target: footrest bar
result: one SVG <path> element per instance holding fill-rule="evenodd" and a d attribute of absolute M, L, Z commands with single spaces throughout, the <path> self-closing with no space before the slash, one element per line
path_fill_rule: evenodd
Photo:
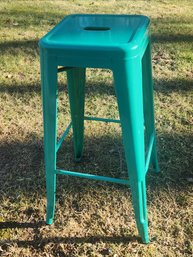
<path fill-rule="evenodd" d="M 106 118 L 92 117 L 85 116 L 84 119 L 84 120 L 97 121 L 106 122 L 121 123 L 120 120 L 108 119 Z"/>
<path fill-rule="evenodd" d="M 153 146 L 155 138 L 155 135 L 153 134 L 150 139 L 149 145 L 148 148 L 148 153 L 146 158 L 145 167 L 145 172 L 147 173 L 148 170 L 151 157 L 152 151 Z"/>
<path fill-rule="evenodd" d="M 93 175 L 93 174 L 82 173 L 69 171 L 65 170 L 61 170 L 57 169 L 56 171 L 55 169 L 55 174 L 66 175 L 79 177 L 83 178 L 96 180 L 109 182 L 116 183 L 120 184 L 129 185 L 129 180 L 113 178 L 109 177 Z"/>
<path fill-rule="evenodd" d="M 56 146 L 56 153 L 58 151 L 62 143 L 68 134 L 72 126 L 72 122 L 70 122 L 70 124 L 68 126 L 59 140 Z"/>

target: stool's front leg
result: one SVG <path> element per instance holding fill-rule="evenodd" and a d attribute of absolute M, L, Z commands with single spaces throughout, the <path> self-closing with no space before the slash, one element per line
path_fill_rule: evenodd
<path fill-rule="evenodd" d="M 84 112 L 85 90 L 85 68 L 72 68 L 67 71 L 68 87 L 69 97 L 70 103 L 71 115 L 73 130 L 73 137 L 75 161 L 79 161 L 81 159 L 83 150 L 84 136 Z"/>
<path fill-rule="evenodd" d="M 157 155 L 156 142 L 156 137 L 154 119 L 154 112 L 153 93 L 153 89 L 152 72 L 151 55 L 150 42 L 147 47 L 144 55 L 142 65 L 143 63 L 143 85 L 144 105 L 144 114 L 146 131 L 148 144 L 149 144 L 150 139 L 153 135 L 154 137 L 154 142 L 151 155 L 151 161 L 157 173 L 158 171 L 159 173 L 159 168 Z"/>
<path fill-rule="evenodd" d="M 113 70 L 115 83 L 115 89 L 117 96 L 119 110 L 122 129 L 122 136 L 129 176 L 132 195 L 133 206 L 134 206 L 135 217 L 139 233 L 141 235 L 143 243 L 148 243 L 148 225 L 146 203 L 146 194 L 145 171 L 145 160 L 144 137 L 143 110 L 142 76 L 142 67 L 141 60 L 138 56 L 127 61 L 117 62 Z"/>
<path fill-rule="evenodd" d="M 52 224 L 54 216 L 55 204 L 56 182 L 56 176 L 54 173 L 56 169 L 56 148 L 57 126 L 57 67 L 54 58 L 46 55 L 42 49 L 41 52 L 41 79 L 42 89 L 43 111 L 44 135 L 44 152 L 45 158 L 46 180 L 46 189 L 47 201 L 46 224 Z"/>

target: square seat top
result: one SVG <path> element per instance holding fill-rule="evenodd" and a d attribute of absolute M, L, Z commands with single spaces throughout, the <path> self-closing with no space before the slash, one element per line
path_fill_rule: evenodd
<path fill-rule="evenodd" d="M 67 16 L 48 33 L 40 40 L 40 46 L 44 48 L 57 48 L 61 49 L 70 48 L 76 48 L 80 49 L 83 47 L 90 47 L 94 48 L 101 47 L 107 48 L 127 46 L 134 47 L 138 45 L 143 37 L 147 34 L 147 30 L 149 23 L 149 18 L 145 16 L 139 15 L 123 15 L 89 14 L 75 14 Z"/>

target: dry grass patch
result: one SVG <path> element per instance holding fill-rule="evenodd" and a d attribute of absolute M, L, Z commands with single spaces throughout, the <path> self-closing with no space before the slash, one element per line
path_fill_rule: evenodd
<path fill-rule="evenodd" d="M 36 1 L 0 1 L 1 20 L 0 45 L 1 50 L 0 67 L 2 72 L 0 78 L 0 177 L 0 200 L 1 204 L 0 221 L 0 256 L 44 256 L 95 257 L 110 256 L 114 257 L 131 256 L 158 256 L 170 257 L 193 256 L 193 207 L 192 183 L 193 173 L 192 166 L 193 138 L 192 134 L 193 116 L 192 108 L 193 96 L 192 86 L 193 82 L 192 63 L 193 59 L 192 42 L 193 35 L 192 16 L 192 2 L 184 0 L 142 1 L 119 1 L 113 0 L 105 1 Z M 147 191 L 150 237 L 152 242 L 148 245 L 141 244 L 137 234 L 130 193 L 127 187 L 67 177 L 58 177 L 56 216 L 54 224 L 50 226 L 45 226 L 45 181 L 43 157 L 43 139 L 42 118 L 38 40 L 65 15 L 71 13 L 142 13 L 151 17 L 153 63 L 154 69 L 156 125 L 158 137 L 158 148 L 161 173 L 157 175 L 150 171 L 147 177 Z M 102 124 L 86 121 L 85 126 L 85 145 L 83 161 L 78 164 L 74 163 L 71 133 L 58 154 L 58 166 L 66 169 L 124 178 L 127 174 L 121 140 L 120 125 Z M 86 103 L 86 115 L 117 118 L 118 114 L 111 72 L 107 70 L 95 69 L 88 69 L 87 74 Z M 59 126 L 58 133 L 60 136 L 70 120 L 66 77 L 60 74 L 59 79 Z"/>

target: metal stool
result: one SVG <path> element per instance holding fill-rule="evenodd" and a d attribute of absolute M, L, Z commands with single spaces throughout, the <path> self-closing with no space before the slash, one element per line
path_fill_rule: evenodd
<path fill-rule="evenodd" d="M 156 171 L 159 172 L 156 149 L 153 102 L 151 58 L 149 31 L 149 18 L 139 15 L 81 15 L 71 15 L 64 18 L 59 24 L 40 40 L 42 92 L 43 96 L 44 142 L 47 196 L 47 213 L 46 222 L 50 225 L 53 221 L 55 205 L 56 179 L 56 175 L 60 174 L 107 181 L 123 184 L 130 185 L 132 194 L 132 198 L 137 226 L 140 235 L 144 243 L 148 243 L 148 226 L 146 202 L 146 184 L 145 179 L 150 163 L 152 163 Z M 84 129 L 84 119 L 117 122 L 121 123 L 123 143 L 127 165 L 129 169 L 129 180 L 119 179 L 63 170 L 56 168 L 56 154 L 61 144 L 71 127 L 73 128 L 73 138 L 75 157 L 76 161 L 81 159 L 83 149 Z M 106 68 L 112 70 L 114 79 L 115 89 L 119 109 L 120 121 L 100 118 L 84 117 L 84 99 L 85 73 L 86 67 L 99 68 Z M 67 71 L 68 87 L 72 122 L 67 128 L 58 143 L 57 140 L 57 73 L 62 71 Z M 146 133 L 148 145 L 148 151 L 145 153 L 144 133 Z M 62 69 L 57 67 L 62 65 Z"/>

